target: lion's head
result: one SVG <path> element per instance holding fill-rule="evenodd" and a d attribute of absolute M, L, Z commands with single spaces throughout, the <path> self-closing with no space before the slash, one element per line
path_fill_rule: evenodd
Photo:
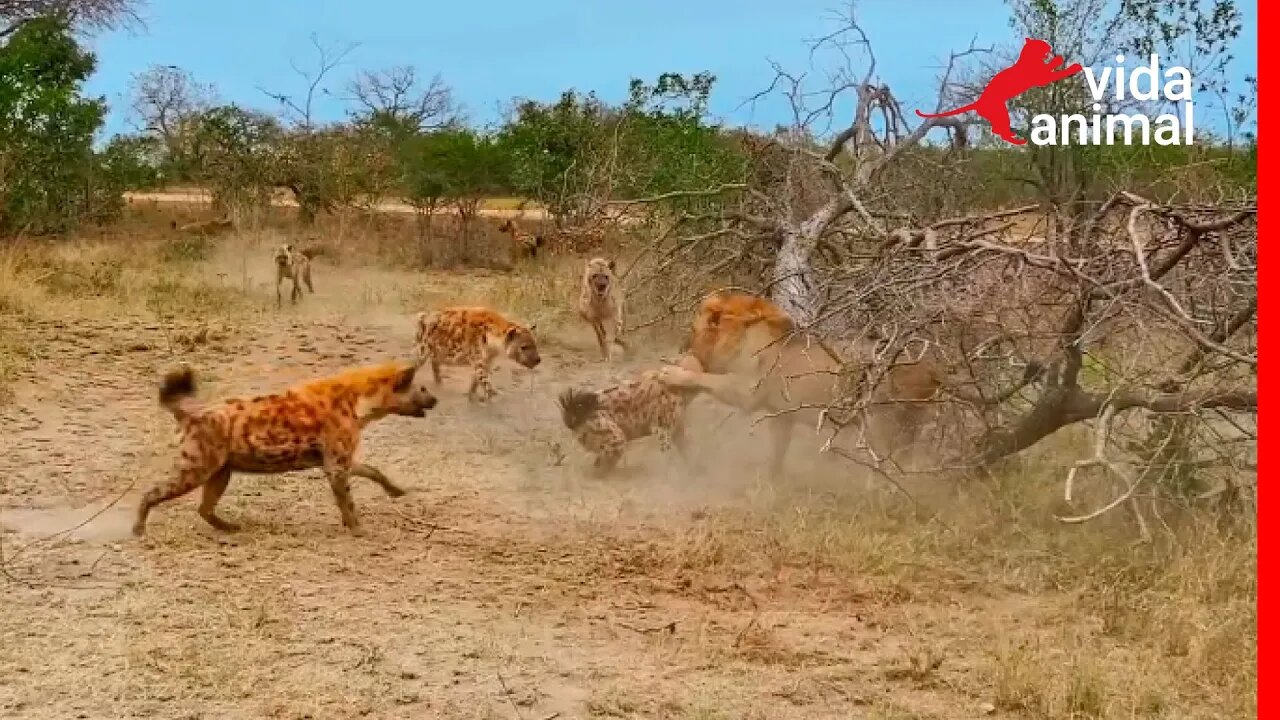
<path fill-rule="evenodd" d="M 702 302 L 693 321 L 692 332 L 686 349 L 709 373 L 726 373 L 742 359 L 759 351 L 790 333 L 794 327 L 793 321 L 780 307 L 765 298 L 741 292 L 721 291 L 711 295 Z"/>

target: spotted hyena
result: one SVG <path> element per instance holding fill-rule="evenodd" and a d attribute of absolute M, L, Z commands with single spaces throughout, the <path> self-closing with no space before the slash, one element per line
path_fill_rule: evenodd
<path fill-rule="evenodd" d="M 545 238 L 541 235 L 527 232 L 523 230 L 512 219 L 506 219 L 498 228 L 499 232 L 508 234 L 511 239 L 513 252 L 518 257 L 536 258 L 538 251 L 545 243 Z"/>
<path fill-rule="evenodd" d="M 575 434 L 582 447 L 595 456 L 594 467 L 597 474 L 603 476 L 616 467 L 628 442 L 652 435 L 657 437 L 661 449 L 666 452 L 674 445 L 685 460 L 690 460 L 683 416 L 688 404 L 696 392 L 666 386 L 658 380 L 658 370 L 646 372 L 608 388 L 597 391 L 570 388 L 561 393 L 558 400 L 564 424 Z M 700 371 L 701 367 L 692 357 L 680 360 L 680 366 L 692 371 Z"/>
<path fill-rule="evenodd" d="M 280 289 L 283 282 L 287 279 L 292 281 L 291 302 L 295 304 L 302 296 L 301 286 L 304 282 L 309 291 L 314 294 L 314 289 L 311 277 L 311 252 L 307 250 L 299 250 L 288 244 L 279 245 L 274 254 L 274 262 L 276 270 L 276 291 L 278 308 L 282 303 Z"/>
<path fill-rule="evenodd" d="M 597 257 L 587 261 L 584 269 L 577 306 L 578 313 L 592 328 L 596 336 L 602 357 L 607 361 L 610 357 L 610 333 L 613 341 L 625 350 L 626 346 L 622 339 L 623 321 L 623 292 L 616 280 L 616 265 L 614 260 Z"/>
<path fill-rule="evenodd" d="M 410 363 L 390 363 L 353 369 L 292 387 L 282 393 L 203 404 L 195 398 L 196 386 L 193 370 L 185 366 L 164 376 L 158 400 L 178 421 L 181 452 L 173 478 L 147 491 L 138 506 L 133 534 L 143 536 L 149 511 L 158 504 L 180 497 L 198 487 L 204 488 L 198 514 L 218 530 L 235 531 L 238 526 L 219 517 L 214 511 L 234 472 L 260 474 L 324 468 L 344 524 L 354 535 L 361 532 L 348 485 L 350 475 L 368 478 L 379 484 L 389 496 L 397 497 L 405 493 L 375 468 L 354 461 L 363 427 L 389 414 L 422 418 L 438 401 L 415 377 L 417 367 Z"/>
<path fill-rule="evenodd" d="M 524 326 L 508 319 L 496 311 L 483 307 L 450 307 L 433 312 L 419 313 L 417 317 L 416 342 L 420 364 L 429 364 L 436 384 L 441 384 L 440 366 L 469 366 L 474 370 L 467 394 L 470 400 L 483 402 L 496 394 L 489 380 L 493 360 L 502 355 L 527 368 L 535 368 L 541 361 L 533 331 L 537 325 Z"/>

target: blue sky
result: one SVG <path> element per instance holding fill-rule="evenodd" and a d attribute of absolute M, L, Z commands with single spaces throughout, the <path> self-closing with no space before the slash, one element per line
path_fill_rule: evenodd
<path fill-rule="evenodd" d="M 290 68 L 291 59 L 307 70 L 314 66 L 313 31 L 324 46 L 359 43 L 328 84 L 337 95 L 356 70 L 412 64 L 426 77 L 439 72 L 476 123 L 492 123 L 514 96 L 550 101 L 571 86 L 612 101 L 623 99 L 630 76 L 652 80 L 665 71 L 691 73 L 706 70 L 719 76 L 711 107 L 712 115 L 733 122 L 769 127 L 788 119 L 786 105 L 777 101 L 742 107 L 742 102 L 769 84 L 771 60 L 798 72 L 811 71 L 807 40 L 833 29 L 832 13 L 847 7 L 841 0 L 650 0 L 643 2 L 576 0 L 429 2 L 406 0 L 223 0 L 216 2 L 150 0 L 144 11 L 145 29 L 109 33 L 92 39 L 100 64 L 87 89 L 106 96 L 113 109 L 105 132 L 129 131 L 125 97 L 131 76 L 154 64 L 180 66 L 216 88 L 222 99 L 274 111 L 278 106 L 258 88 L 301 94 L 305 82 Z M 875 48 L 881 74 L 909 107 L 930 106 L 936 77 L 949 48 L 1015 41 L 1003 0 L 862 0 L 857 10 Z M 1256 6 L 1244 0 L 1246 28 L 1236 47 L 1235 77 L 1256 73 Z M 340 119 L 343 105 L 334 97 L 316 105 L 322 119 Z M 1212 125 L 1211 113 L 1198 111 L 1198 123 Z"/>

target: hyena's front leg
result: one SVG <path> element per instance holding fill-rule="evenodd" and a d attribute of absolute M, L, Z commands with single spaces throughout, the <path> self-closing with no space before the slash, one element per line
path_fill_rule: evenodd
<path fill-rule="evenodd" d="M 473 363 L 473 371 L 472 380 L 468 392 L 468 397 L 472 400 L 486 401 L 496 394 L 490 381 L 490 367 L 491 359 L 487 356 L 481 353 Z"/>
<path fill-rule="evenodd" d="M 592 327 L 595 333 L 602 358 L 607 362 L 610 358 L 610 353 L 606 331 L 602 321 L 595 318 L 592 322 Z"/>
<path fill-rule="evenodd" d="M 284 280 L 284 274 L 282 269 L 277 265 L 276 282 L 276 288 L 277 308 L 279 309 L 282 305 L 281 286 Z"/>
<path fill-rule="evenodd" d="M 429 365 L 433 381 L 437 387 L 441 385 L 442 380 L 440 370 L 440 363 L 433 347 L 424 339 L 419 341 L 416 349 L 418 366 Z"/>
<path fill-rule="evenodd" d="M 299 299 L 301 299 L 303 294 L 301 286 L 302 284 L 297 272 L 292 275 L 293 287 L 291 294 L 291 303 L 296 305 Z"/>
<path fill-rule="evenodd" d="M 620 298 L 616 301 L 616 311 L 613 318 L 614 342 L 618 344 L 621 348 L 627 349 L 627 344 L 623 341 L 624 329 L 624 315 L 623 302 Z"/>
<path fill-rule="evenodd" d="M 625 350 L 627 350 L 628 346 L 626 342 L 623 338 L 623 326 L 621 321 L 618 321 L 614 326 L 614 333 L 613 342 Z"/>
<path fill-rule="evenodd" d="M 669 425 L 664 424 L 654 429 L 654 434 L 657 439 L 660 451 L 664 456 L 664 463 L 668 472 L 671 470 L 670 453 L 674 443 L 674 429 Z M 683 458 L 683 451 L 680 456 Z"/>
<path fill-rule="evenodd" d="M 594 435 L 593 440 L 595 459 L 593 466 L 593 471 L 597 477 L 604 477 L 613 471 L 620 462 L 626 442 L 625 434 L 617 424 L 610 420 L 601 427 Z"/>
<path fill-rule="evenodd" d="M 303 278 L 308 289 L 313 295 L 315 292 L 312 281 L 311 267 L 309 262 L 303 273 Z"/>

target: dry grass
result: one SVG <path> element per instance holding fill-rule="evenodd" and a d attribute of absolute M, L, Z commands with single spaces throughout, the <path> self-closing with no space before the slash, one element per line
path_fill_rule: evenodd
<path fill-rule="evenodd" d="M 1011 483 L 1029 481 L 1024 475 L 937 494 L 919 516 L 888 492 L 858 493 L 859 498 L 778 496 L 743 510 L 719 511 L 657 540 L 649 528 L 631 564 L 675 578 L 689 575 L 734 578 L 791 576 L 793 583 L 836 596 L 849 592 L 888 605 L 927 604 L 970 595 L 1001 597 L 1028 609 L 1019 627 L 992 628 L 1001 647 L 975 663 L 975 688 L 989 687 L 996 708 L 1042 718 L 1183 717 L 1249 717 L 1256 698 L 1256 541 L 1189 518 L 1177 533 L 1152 546 L 1135 546 L 1131 528 L 1082 529 L 1056 524 L 1043 509 L 1053 506 L 1052 486 L 1011 490 Z M 889 675 L 921 682 L 946 659 L 945 644 L 956 639 L 944 635 L 918 637 Z"/>
<path fill-rule="evenodd" d="M 1217 718 L 1253 716 L 1256 696 L 1256 542 L 1251 523 L 1167 508 L 1158 542 L 1138 547 L 1123 517 L 1084 527 L 1057 524 L 1059 479 L 1042 456 L 987 480 L 948 485 L 926 478 L 911 483 L 916 505 L 833 461 L 792 459 L 805 469 L 785 484 L 756 478 L 751 444 L 733 439 L 734 424 L 703 441 L 714 472 L 702 478 L 669 478 L 640 469 L 616 483 L 587 483 L 545 460 L 547 443 L 565 441 L 548 403 L 513 384 L 506 415 L 450 414 L 424 430 L 388 429 L 373 442 L 424 495 L 393 506 L 361 490 L 361 505 L 386 535 L 357 543 L 337 538 L 326 496 L 311 480 L 293 480 L 229 499 L 229 514 L 261 518 L 244 537 L 213 541 L 178 507 L 165 512 L 150 546 L 109 550 L 122 584 L 101 598 L 53 586 L 24 595 L 0 627 L 0 670 L 50 697 L 79 693 L 76 707 L 95 717 L 141 711 L 166 717 L 197 704 L 215 716 L 449 716 L 544 717 L 543 708 L 570 708 L 562 717 L 954 717 L 985 712 L 1025 718 Z M 309 229 L 294 228 L 283 210 L 258 228 L 215 239 L 175 236 L 167 222 L 195 209 L 138 206 L 120 227 L 70 241 L 12 244 L 0 251 L 0 394 L 25 377 L 28 396 L 55 392 L 45 376 L 102 370 L 102 355 L 61 359 L 48 334 L 136 319 L 123 343 L 169 343 L 162 356 L 119 354 L 99 335 L 85 341 L 117 363 L 139 356 L 128 383 L 179 356 L 195 358 L 219 379 L 207 391 L 244 387 L 236 377 L 263 363 L 311 365 L 313 354 L 353 363 L 352 347 L 377 356 L 405 346 L 404 316 L 442 303 L 485 302 L 536 325 L 557 365 L 538 393 L 574 381 L 600 383 L 619 368 L 590 369 L 590 340 L 571 314 L 579 260 L 540 259 L 503 269 L 495 251 L 477 251 L 469 265 L 423 266 L 413 218 L 332 217 Z M 151 445 L 65 492 L 118 494 L 120 484 L 165 471 L 170 424 L 131 407 L 93 409 L 138 425 L 127 440 L 106 438 L 107 418 L 83 420 L 96 459 L 144 441 Z M 315 295 L 279 313 L 260 269 L 272 244 L 287 240 L 324 246 Z M 81 543 L 48 548 L 24 569 L 39 574 L 86 567 Z M 18 479 L 6 508 L 58 503 L 50 487 Z M 6 713 L 40 713 L 27 694 L 0 690 Z M 512 666 L 509 696 L 496 688 L 496 669 Z M 1044 453 L 1073 451 L 1078 440 L 1068 435 Z M 654 355 L 675 342 L 655 331 Z M 426 540 L 427 519 L 450 527 Z M 442 229 L 440 245 L 459 242 Z"/>
<path fill-rule="evenodd" d="M 205 207 L 212 202 L 212 194 L 207 189 L 195 186 L 173 186 L 161 190 L 142 192 L 129 192 L 124 195 L 130 203 L 143 206 L 172 205 L 178 204 Z M 526 199 L 512 197 L 508 198 L 488 198 L 482 201 L 479 208 L 481 213 L 501 217 L 545 217 L 545 208 L 537 202 Z M 415 211 L 410 205 L 394 198 L 384 198 L 375 204 L 379 214 L 410 214 Z M 292 210 L 298 206 L 290 191 L 279 189 L 271 197 L 272 208 Z M 454 213 L 453 207 L 445 207 L 439 212 L 446 215 Z"/>

